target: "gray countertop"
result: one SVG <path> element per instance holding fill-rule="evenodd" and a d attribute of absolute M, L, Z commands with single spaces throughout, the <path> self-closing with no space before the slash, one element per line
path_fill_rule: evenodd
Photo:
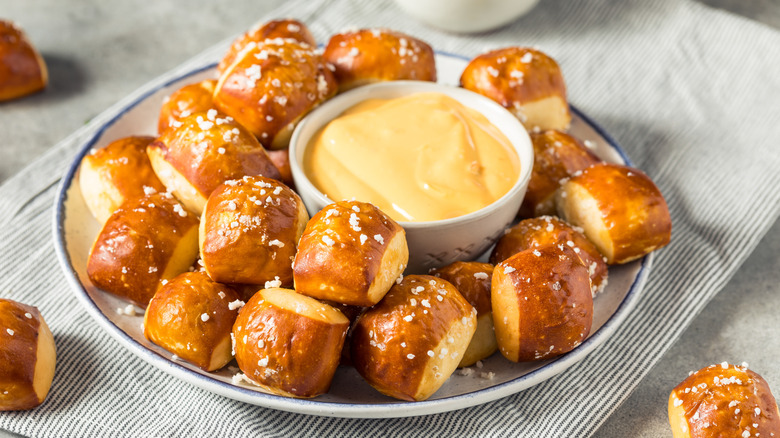
<path fill-rule="evenodd" d="M 162 2 L 79 0 L 0 0 L 0 16 L 19 22 L 46 59 L 50 72 L 51 84 L 46 92 L 0 105 L 0 182 L 8 178 L 100 112 L 151 79 L 174 67 L 208 47 L 247 28 L 258 18 L 284 2 L 280 0 L 234 0 L 228 7 L 222 2 L 174 0 Z M 666 400 L 670 390 L 693 370 L 725 360 L 738 363 L 747 362 L 773 386 L 776 395 L 780 395 L 780 338 L 777 333 L 780 310 L 780 257 L 780 225 L 779 221 L 769 232 L 757 249 L 723 290 L 702 312 L 671 350 L 667 352 L 636 389 L 605 422 L 596 437 L 651 437 L 671 435 L 666 418 Z M 776 0 L 703 0 L 704 4 L 725 9 L 775 28 L 780 28 L 780 3 Z M 0 437 L 16 436 L 0 430 Z"/>

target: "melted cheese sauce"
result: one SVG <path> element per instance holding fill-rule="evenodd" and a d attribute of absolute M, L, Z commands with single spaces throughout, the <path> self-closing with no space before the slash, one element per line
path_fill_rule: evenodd
<path fill-rule="evenodd" d="M 518 155 L 509 140 L 481 114 L 440 93 L 422 93 L 394 99 L 372 99 L 357 104 L 324 126 L 311 140 L 304 158 L 304 170 L 315 186 L 332 200 L 355 199 L 373 204 L 397 221 L 433 221 L 465 215 L 487 206 L 508 192 L 518 179 L 520 170 Z"/>

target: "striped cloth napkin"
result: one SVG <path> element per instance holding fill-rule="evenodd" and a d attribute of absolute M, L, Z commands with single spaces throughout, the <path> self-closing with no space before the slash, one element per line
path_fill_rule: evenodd
<path fill-rule="evenodd" d="M 389 1 L 362 0 L 296 1 L 289 2 L 264 19 L 291 16 L 307 22 L 320 41 L 347 26 L 394 28 L 422 38 L 438 50 L 471 57 L 487 49 L 511 45 L 536 45 L 559 61 L 566 77 L 571 101 L 613 135 L 636 164 L 654 179 L 668 200 L 674 224 L 672 245 L 659 252 L 638 306 L 607 343 L 565 373 L 513 396 L 464 410 L 421 417 L 365 420 L 316 417 L 265 409 L 224 398 L 182 382 L 140 361 L 107 335 L 75 300 L 55 259 L 51 227 L 56 186 L 80 145 L 124 105 L 179 74 L 219 59 L 229 43 L 220 44 L 152 82 L 95 118 L 0 188 L 0 289 L 6 297 L 38 305 L 53 330 L 58 348 L 58 368 L 48 401 L 33 411 L 0 414 L 1 428 L 30 436 L 349 436 L 478 436 L 589 437 L 631 391 L 709 300 L 723 287 L 780 214 L 780 103 L 780 33 L 687 0 L 543 1 L 532 13 L 504 29 L 474 37 L 449 35 L 419 25 L 400 13 Z"/>

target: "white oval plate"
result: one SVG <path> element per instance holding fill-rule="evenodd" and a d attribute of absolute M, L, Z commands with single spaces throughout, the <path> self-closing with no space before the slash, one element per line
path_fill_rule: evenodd
<path fill-rule="evenodd" d="M 156 135 L 157 119 L 163 99 L 174 91 L 189 83 L 215 77 L 214 64 L 193 71 L 173 80 L 127 106 L 118 116 L 101 127 L 95 135 L 81 147 L 60 185 L 56 203 L 54 229 L 55 246 L 59 261 L 79 300 L 102 327 L 133 354 L 173 376 L 214 393 L 256 405 L 293 412 L 337 417 L 376 418 L 414 416 L 454 410 L 492 401 L 535 385 L 558 374 L 585 357 L 608 338 L 636 304 L 651 265 L 652 255 L 625 265 L 610 267 L 608 287 L 595 299 L 593 328 L 590 337 L 572 352 L 544 362 L 515 364 L 506 360 L 498 353 L 483 362 L 482 368 L 467 376 L 456 373 L 430 399 L 420 402 L 403 402 L 384 396 L 373 389 L 350 367 L 339 367 L 329 393 L 313 399 L 292 399 L 265 393 L 258 387 L 244 383 L 234 384 L 231 377 L 239 371 L 234 362 L 219 372 L 208 373 L 180 360 L 173 361 L 171 354 L 148 341 L 142 331 L 143 311 L 138 308 L 136 317 L 119 314 L 116 309 L 127 307 L 126 302 L 93 286 L 86 275 L 86 263 L 91 246 L 100 230 L 100 226 L 88 210 L 82 198 L 76 174 L 81 160 L 91 149 L 103 147 L 117 139 L 132 135 Z M 570 133 L 588 142 L 599 156 L 607 161 L 631 164 L 617 143 L 598 126 L 572 106 L 573 118 Z M 467 60 L 452 54 L 436 53 L 439 82 L 456 85 Z"/>

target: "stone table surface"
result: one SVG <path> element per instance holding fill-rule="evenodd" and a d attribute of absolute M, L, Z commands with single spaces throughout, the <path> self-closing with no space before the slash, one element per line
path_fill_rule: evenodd
<path fill-rule="evenodd" d="M 50 73 L 50 86 L 45 92 L 19 100 L 0 104 L 0 182 L 4 181 L 103 110 L 145 83 L 209 47 L 247 28 L 262 15 L 282 4 L 283 0 L 233 0 L 227 8 L 225 3 L 201 0 L 144 2 L 138 0 L 118 2 L 95 0 L 0 0 L 0 17 L 18 22 L 26 31 L 47 62 Z M 595 435 L 599 437 L 671 437 L 666 415 L 666 401 L 670 390 L 693 370 L 726 360 L 737 363 L 746 362 L 766 378 L 780 396 L 780 338 L 777 334 L 780 309 L 780 226 L 778 222 L 721 293 L 715 297 L 624 403 L 609 417 Z M 780 30 L 780 0 L 700 0 L 705 3 Z M 16 436 L 0 429 L 0 438 Z"/>

